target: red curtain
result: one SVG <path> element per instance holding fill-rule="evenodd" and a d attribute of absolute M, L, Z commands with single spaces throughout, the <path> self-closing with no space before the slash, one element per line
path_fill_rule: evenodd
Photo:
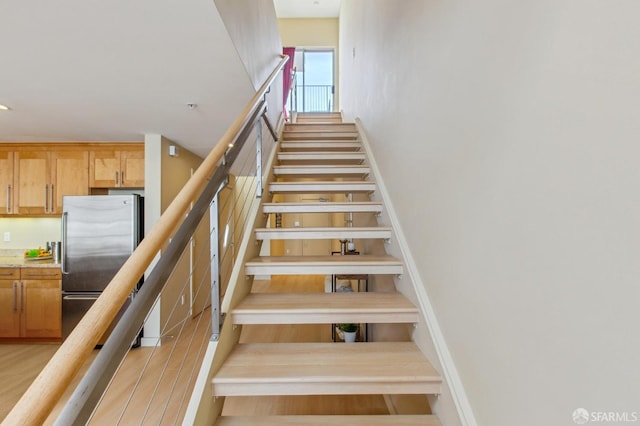
<path fill-rule="evenodd" d="M 291 82 L 292 72 L 294 65 L 295 47 L 283 47 L 283 54 L 288 55 L 290 60 L 285 64 L 283 75 L 283 112 L 286 119 L 287 117 L 287 112 L 286 108 L 287 98 L 289 94 L 289 90 L 291 89 Z"/>

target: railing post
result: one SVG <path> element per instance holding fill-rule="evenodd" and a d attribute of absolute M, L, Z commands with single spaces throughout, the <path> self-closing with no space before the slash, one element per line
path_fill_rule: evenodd
<path fill-rule="evenodd" d="M 263 193 L 262 165 L 262 121 L 258 120 L 256 123 L 256 131 L 257 135 L 256 140 L 256 175 L 257 181 L 256 198 L 261 198 Z"/>
<path fill-rule="evenodd" d="M 214 342 L 219 340 L 221 324 L 220 323 L 220 285 L 219 262 L 219 224 L 218 199 L 219 189 L 211 203 L 209 208 L 210 228 L 210 253 L 211 307 L 211 322 L 212 328 L 210 341 Z"/>

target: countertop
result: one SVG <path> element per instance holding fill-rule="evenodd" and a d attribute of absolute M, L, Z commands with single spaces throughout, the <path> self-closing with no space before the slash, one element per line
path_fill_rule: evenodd
<path fill-rule="evenodd" d="M 47 268 L 60 268 L 61 265 L 59 263 L 55 263 L 52 259 L 40 260 L 27 260 L 22 256 L 0 256 L 0 267 L 24 267 Z"/>

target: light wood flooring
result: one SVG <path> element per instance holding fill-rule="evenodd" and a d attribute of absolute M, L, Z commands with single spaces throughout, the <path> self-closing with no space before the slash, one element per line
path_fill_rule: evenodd
<path fill-rule="evenodd" d="M 195 377 L 209 337 L 209 309 L 202 315 L 186 322 L 182 335 L 173 340 L 165 340 L 159 348 L 138 348 L 130 351 L 90 424 L 156 425 L 180 424 L 186 408 Z M 223 415 L 229 415 L 352 414 L 388 414 L 389 410 L 382 395 L 368 395 L 338 396 L 329 395 L 323 396 L 251 397 L 226 397 Z M 0 419 L 4 418 L 57 349 L 58 345 L 9 344 L 0 346 Z M 308 325 L 243 326 L 241 342 L 331 342 L 331 327 L 323 324 Z M 274 276 L 271 281 L 255 281 L 253 292 L 324 292 L 325 276 Z M 403 411 L 414 413 L 430 413 L 426 398 L 412 397 L 411 407 Z M 53 424 L 53 420 L 62 407 L 60 403 L 45 424 Z M 148 365 L 146 375 L 139 379 L 139 373 L 144 365 Z M 138 391 L 132 398 L 130 392 L 139 380 Z M 67 399 L 72 391 L 68 391 L 63 400 Z M 98 351 L 94 351 L 90 362 Z"/>
<path fill-rule="evenodd" d="M 148 347 L 137 348 L 130 351 L 104 397 L 90 424 L 103 425 L 109 424 L 140 425 L 144 424 L 155 425 L 180 423 L 187 405 L 196 375 L 209 338 L 209 309 L 202 314 L 186 323 L 180 336 L 174 340 L 164 339 L 162 345 L 156 348 Z M 4 418 L 57 349 L 58 344 L 42 345 L 22 344 L 20 345 L 0 345 L 0 419 Z M 95 350 L 72 383 L 71 388 L 75 387 L 99 351 Z M 64 404 L 59 402 L 44 425 L 52 425 Z M 62 401 L 67 401 L 73 390 L 69 390 L 62 396 Z M 132 396 L 132 390 L 137 387 L 137 391 Z M 142 369 L 146 370 L 145 375 L 141 374 Z"/>

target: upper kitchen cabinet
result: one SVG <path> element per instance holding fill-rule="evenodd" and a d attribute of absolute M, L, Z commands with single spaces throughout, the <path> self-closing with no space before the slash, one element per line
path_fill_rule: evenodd
<path fill-rule="evenodd" d="M 27 151 L 23 152 L 19 151 L 14 153 L 14 183 L 15 187 L 14 204 L 14 214 L 42 215 L 49 213 L 50 193 L 50 156 L 48 152 L 44 151 Z"/>
<path fill-rule="evenodd" d="M 62 214 L 62 197 L 65 195 L 89 195 L 89 151 L 77 151 L 55 151 L 51 152 L 52 200 L 52 209 L 51 213 Z"/>
<path fill-rule="evenodd" d="M 56 151 L 36 150 L 14 152 L 14 180 L 15 192 L 13 204 L 14 214 L 27 215 L 37 215 L 60 214 L 62 210 L 62 195 L 88 195 L 88 151 L 74 150 L 64 150 Z"/>
<path fill-rule="evenodd" d="M 14 196 L 13 189 L 13 182 L 14 152 L 0 151 L 0 214 L 13 214 L 13 202 Z"/>
<path fill-rule="evenodd" d="M 116 150 L 95 150 L 90 152 L 90 187 L 95 188 L 144 188 L 144 146 L 134 147 L 120 148 Z"/>

